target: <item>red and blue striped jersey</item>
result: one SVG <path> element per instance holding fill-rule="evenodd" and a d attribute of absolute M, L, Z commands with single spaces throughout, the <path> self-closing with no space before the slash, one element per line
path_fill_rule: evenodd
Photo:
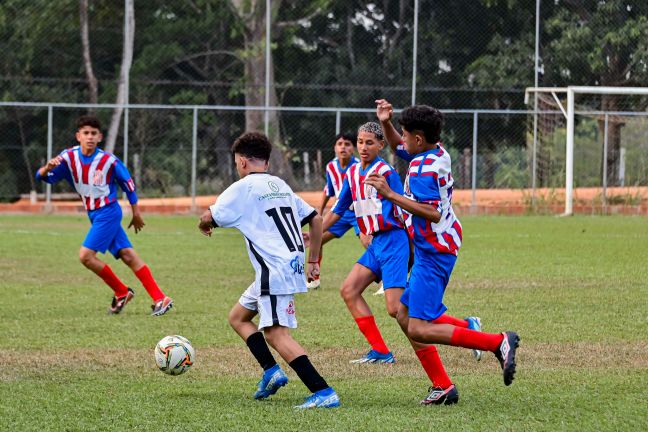
<path fill-rule="evenodd" d="M 346 168 L 341 168 L 338 156 L 326 164 L 326 181 L 325 192 L 327 196 L 338 198 L 342 189 L 343 181 L 346 173 L 351 166 L 359 162 L 359 160 L 354 156 L 352 156 L 350 161 Z"/>
<path fill-rule="evenodd" d="M 434 223 L 420 216 L 410 214 L 404 211 L 407 229 L 416 247 L 431 253 L 444 253 L 457 254 L 462 242 L 462 227 L 452 208 L 452 200 L 453 178 L 451 172 L 451 159 L 449 154 L 439 142 L 437 148 L 413 156 L 406 152 L 402 143 L 397 147 L 396 154 L 400 157 L 410 162 L 404 188 L 406 197 L 420 203 L 426 203 L 435 207 L 442 214 L 439 223 Z"/>
<path fill-rule="evenodd" d="M 345 211 L 353 204 L 353 208 L 360 231 L 364 234 L 368 235 L 382 231 L 386 231 L 396 228 L 404 228 L 403 218 L 401 209 L 379 195 L 375 188 L 364 183 L 365 178 L 373 172 L 384 176 L 391 189 L 398 193 L 403 195 L 403 186 L 396 170 L 381 158 L 377 157 L 364 171 L 360 163 L 351 166 L 345 176 L 342 188 L 336 204 L 332 211 L 343 217 Z"/>
<path fill-rule="evenodd" d="M 91 156 L 82 155 L 80 145 L 65 150 L 60 153 L 62 163 L 52 170 L 43 179 L 37 171 L 36 178 L 51 184 L 56 183 L 61 180 L 67 180 L 75 189 L 81 198 L 87 211 L 96 210 L 113 203 L 117 202 L 117 184 L 126 193 L 131 204 L 136 204 L 138 199 L 135 190 L 135 185 L 125 165 L 114 155 L 97 148 Z"/>

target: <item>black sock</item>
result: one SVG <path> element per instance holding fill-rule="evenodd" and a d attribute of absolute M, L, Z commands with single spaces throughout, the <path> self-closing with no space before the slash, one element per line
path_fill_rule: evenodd
<path fill-rule="evenodd" d="M 302 355 L 290 362 L 289 365 L 297 374 L 302 381 L 312 393 L 325 389 L 329 387 L 327 383 L 314 367 L 306 355 Z"/>
<path fill-rule="evenodd" d="M 271 353 L 263 335 L 261 332 L 257 331 L 247 338 L 246 343 L 249 349 L 260 365 L 264 370 L 268 370 L 277 364 Z"/>

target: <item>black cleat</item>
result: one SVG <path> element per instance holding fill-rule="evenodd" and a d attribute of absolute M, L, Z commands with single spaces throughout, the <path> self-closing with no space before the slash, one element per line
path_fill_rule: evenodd
<path fill-rule="evenodd" d="M 507 387 L 513 382 L 516 369 L 516 349 L 518 348 L 520 339 L 517 333 L 510 331 L 502 333 L 504 337 L 498 349 L 494 353 L 500 363 L 503 373 L 504 382 Z"/>
<path fill-rule="evenodd" d="M 166 313 L 170 309 L 172 308 L 174 303 L 172 298 L 168 297 L 165 297 L 161 300 L 160 300 L 151 306 L 152 311 L 151 316 L 160 316 Z"/>
<path fill-rule="evenodd" d="M 445 389 L 438 387 L 430 387 L 429 391 L 430 391 L 429 395 L 425 399 L 420 402 L 421 405 L 449 405 L 458 403 L 459 395 L 457 389 L 455 385 L 452 385 Z"/>
<path fill-rule="evenodd" d="M 134 297 L 135 293 L 131 288 L 128 288 L 128 291 L 126 295 L 119 298 L 115 297 L 112 298 L 111 306 L 108 310 L 108 314 L 119 314 L 130 300 Z"/>

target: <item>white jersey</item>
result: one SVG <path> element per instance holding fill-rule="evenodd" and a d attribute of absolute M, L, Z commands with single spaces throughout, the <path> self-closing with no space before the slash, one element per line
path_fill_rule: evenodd
<path fill-rule="evenodd" d="M 216 203 L 210 207 L 213 220 L 218 226 L 238 229 L 245 237 L 249 256 L 256 273 L 255 282 L 259 286 L 261 295 L 281 295 L 298 293 L 307 291 L 305 276 L 305 255 L 301 227 L 318 213 L 297 195 L 292 190 L 281 178 L 265 173 L 252 173 L 231 185 L 218 198 Z"/>

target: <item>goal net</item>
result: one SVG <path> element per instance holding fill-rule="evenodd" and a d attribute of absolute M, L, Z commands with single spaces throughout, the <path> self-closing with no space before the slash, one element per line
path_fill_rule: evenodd
<path fill-rule="evenodd" d="M 568 87 L 564 88 L 528 88 L 524 99 L 532 113 L 528 122 L 527 145 L 529 149 L 531 168 L 532 203 L 536 207 L 547 204 L 548 198 L 561 203 L 564 196 L 564 213 L 606 213 L 639 211 L 648 201 L 648 110 L 648 88 L 612 87 Z"/>

